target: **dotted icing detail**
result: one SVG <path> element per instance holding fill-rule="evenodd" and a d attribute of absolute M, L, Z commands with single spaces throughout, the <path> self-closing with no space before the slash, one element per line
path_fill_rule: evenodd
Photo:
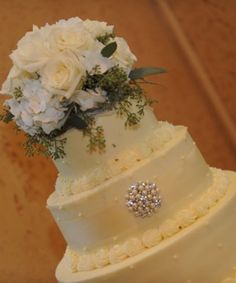
<path fill-rule="evenodd" d="M 136 238 L 131 238 L 123 243 L 116 244 L 108 249 L 101 249 L 94 252 L 84 252 L 80 253 L 73 250 L 68 246 L 65 255 L 66 263 L 71 271 L 74 272 L 87 271 L 113 264 L 123 261 L 128 258 L 136 255 L 140 253 L 144 250 L 156 246 L 165 239 L 170 237 L 192 224 L 197 220 L 207 214 L 212 207 L 223 198 L 227 191 L 228 185 L 228 181 L 223 170 L 212 168 L 211 169 L 213 176 L 213 184 L 204 195 L 203 195 L 188 207 L 179 211 L 173 219 L 168 219 L 157 228 L 155 227 L 146 231 L 140 236 Z M 236 283 L 235 281 L 229 281 L 231 283 Z M 224 280 L 224 283 L 229 282 Z"/>

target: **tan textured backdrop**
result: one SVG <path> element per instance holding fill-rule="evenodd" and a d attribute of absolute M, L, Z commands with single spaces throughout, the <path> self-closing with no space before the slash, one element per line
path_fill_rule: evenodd
<path fill-rule="evenodd" d="M 236 72 L 236 39 L 236 1 L 176 0 L 157 1 L 151 0 L 45 0 L 14 0 L 8 1 L 0 0 L 0 82 L 2 83 L 10 67 L 8 55 L 15 46 L 18 39 L 35 24 L 42 25 L 46 22 L 52 23 L 61 18 L 76 16 L 107 21 L 116 25 L 117 33 L 125 37 L 139 60 L 137 65 L 159 65 L 168 68 L 169 74 L 152 79 L 161 84 L 157 86 L 150 86 L 146 88 L 150 96 L 160 100 L 155 109 L 158 118 L 170 121 L 174 123 L 187 125 L 208 163 L 213 166 L 236 170 L 236 139 L 235 135 L 236 111 L 236 86 L 235 82 Z M 23 135 L 16 136 L 13 129 L 1 124 L 0 131 L 0 283 L 55 283 L 54 270 L 63 253 L 65 243 L 45 206 L 47 197 L 53 190 L 56 172 L 51 161 L 40 157 L 30 159 L 25 157 L 20 144 L 23 140 Z M 1 104 L 4 98 L 0 98 Z"/>

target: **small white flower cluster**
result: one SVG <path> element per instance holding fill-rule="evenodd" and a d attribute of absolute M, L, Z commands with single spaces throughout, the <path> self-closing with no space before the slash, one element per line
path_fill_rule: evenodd
<path fill-rule="evenodd" d="M 102 74 L 113 66 L 118 65 L 124 69 L 128 74 L 136 60 L 125 40 L 119 37 L 110 38 L 109 41 L 115 41 L 117 45 L 116 51 L 108 59 L 100 53 L 105 46 L 98 38 L 113 33 L 113 27 L 104 22 L 93 21 L 89 20 L 82 21 L 79 17 L 61 20 L 52 25 L 47 24 L 41 28 L 34 26 L 32 31 L 26 33 L 26 35 L 18 42 L 17 47 L 10 56 L 13 62 L 13 66 L 6 80 L 3 84 L 1 92 L 3 94 L 12 95 L 12 98 L 6 102 L 10 112 L 14 115 L 14 119 L 19 127 L 31 135 L 33 135 L 38 132 L 40 128 L 47 134 L 56 129 L 61 127 L 65 121 L 65 113 L 69 104 L 75 102 L 80 105 L 82 111 L 96 107 L 97 103 L 106 102 L 106 93 L 100 89 L 92 90 L 82 90 L 83 83 L 87 72 L 91 72 L 94 67 L 98 65 Z M 20 97 L 15 95 L 15 89 L 20 87 L 21 91 Z"/>

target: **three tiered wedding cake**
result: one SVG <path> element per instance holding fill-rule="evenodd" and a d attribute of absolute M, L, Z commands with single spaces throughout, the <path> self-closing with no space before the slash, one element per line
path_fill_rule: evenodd
<path fill-rule="evenodd" d="M 132 68 L 136 58 L 132 53 L 124 39 L 114 35 L 113 27 L 101 22 L 73 18 L 60 21 L 53 25 L 47 25 L 41 28 L 36 27 L 18 42 L 17 48 L 11 55 L 13 66 L 1 92 L 12 96 L 5 104 L 5 113 L 0 117 L 4 122 L 15 121 L 18 127 L 26 132 L 27 139 L 25 145 L 28 154 L 43 153 L 52 157 L 59 172 L 55 191 L 49 198 L 47 204 L 68 245 L 65 254 L 56 271 L 56 277 L 60 283 L 99 283 L 106 282 L 119 283 L 123 282 L 148 283 L 164 282 L 169 283 L 209 283 L 236 282 L 236 277 L 231 274 L 236 262 L 236 173 L 209 167 L 206 163 L 193 140 L 184 126 L 176 126 L 156 119 L 150 106 L 151 102 L 144 95 L 138 83 L 147 75 L 165 72 L 164 68 Z"/>
<path fill-rule="evenodd" d="M 96 117 L 107 133 L 107 149 L 105 154 L 88 154 L 85 149 L 87 142 L 78 131 L 72 130 L 67 133 L 66 156 L 63 160 L 56 161 L 59 174 L 55 191 L 48 200 L 48 205 L 68 244 L 65 255 L 58 267 L 56 274 L 59 282 L 110 282 L 117 283 L 134 281 L 138 283 L 146 283 L 163 282 L 167 283 L 182 282 L 195 282 L 220 283 L 231 271 L 236 261 L 236 243 L 235 239 L 236 219 L 236 174 L 209 167 L 204 160 L 185 127 L 172 125 L 166 122 L 157 122 L 151 110 L 148 109 L 139 127 L 127 130 L 122 127 L 122 121 L 112 113 Z M 155 200 L 160 200 L 156 207 Z M 111 146 L 115 143 L 116 147 Z"/>

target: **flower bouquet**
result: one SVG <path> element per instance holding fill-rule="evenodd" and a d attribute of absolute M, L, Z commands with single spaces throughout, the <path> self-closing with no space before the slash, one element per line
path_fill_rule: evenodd
<path fill-rule="evenodd" d="M 26 139 L 24 146 L 28 155 L 32 155 L 36 153 L 42 153 L 55 159 L 61 158 L 65 155 L 64 146 L 66 139 L 62 134 L 71 128 L 76 128 L 89 137 L 88 150 L 103 150 L 105 146 L 103 127 L 96 125 L 96 115 L 104 111 L 115 111 L 119 115 L 125 116 L 125 126 L 138 124 L 144 113 L 144 107 L 152 102 L 146 98 L 139 82 L 144 81 L 144 76 L 166 72 L 164 68 L 133 68 L 136 58 L 123 38 L 115 35 L 113 26 L 103 22 L 84 20 L 76 17 L 66 20 L 61 20 L 52 25 L 47 24 L 40 28 L 33 25 L 33 30 L 29 32 L 18 42 L 17 47 L 10 55 L 13 65 L 6 80 L 3 84 L 1 93 L 12 97 L 5 101 L 5 109 L 0 119 L 5 122 L 15 121 L 17 129 L 23 130 L 26 134 Z M 135 101 L 136 106 L 135 110 L 131 107 Z"/>

